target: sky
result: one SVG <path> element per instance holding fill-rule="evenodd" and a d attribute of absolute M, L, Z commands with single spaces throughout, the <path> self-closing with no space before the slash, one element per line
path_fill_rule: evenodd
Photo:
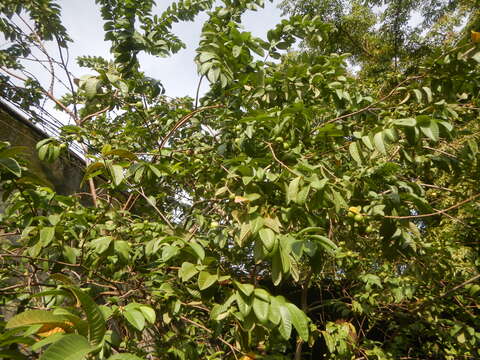
<path fill-rule="evenodd" d="M 201 26 L 207 18 L 207 14 L 200 14 L 194 22 L 187 22 L 174 25 L 173 32 L 186 43 L 187 48 L 168 58 L 159 58 L 144 54 L 139 55 L 141 67 L 145 74 L 161 81 L 166 89 L 166 94 L 173 97 L 188 95 L 194 97 L 199 78 L 194 60 L 196 48 L 200 39 Z M 70 35 L 74 41 L 70 48 L 70 59 L 83 55 L 91 55 L 100 56 L 110 59 L 109 48 L 109 43 L 103 40 L 103 22 L 100 16 L 99 8 L 93 0 L 60 0 L 59 3 L 62 7 L 63 21 Z M 246 31 L 250 31 L 253 35 L 266 38 L 267 31 L 274 27 L 281 20 L 281 11 L 277 8 L 278 2 L 272 3 L 266 1 L 265 8 L 256 12 L 249 11 L 242 19 Z M 71 61 L 71 69 L 75 75 L 80 76 L 88 73 L 88 69 L 80 68 Z M 158 5 L 153 14 L 160 14 L 172 1 L 156 1 Z M 208 84 L 205 80 L 202 85 L 202 92 L 207 90 Z"/>
<path fill-rule="evenodd" d="M 186 45 L 186 48 L 167 58 L 156 57 L 143 53 L 138 56 L 141 68 L 145 75 L 161 81 L 166 90 L 166 95 L 173 97 L 189 96 L 195 97 L 200 76 L 198 75 L 196 65 L 194 61 L 195 51 L 199 43 L 202 25 L 208 17 L 204 12 L 197 16 L 193 22 L 185 22 L 174 24 L 172 30 Z M 109 49 L 110 43 L 104 40 L 103 21 L 100 15 L 100 7 L 92 0 L 56 0 L 62 9 L 62 22 L 73 42 L 69 43 L 68 62 L 68 68 L 75 77 L 94 73 L 89 69 L 79 67 L 76 62 L 77 56 L 100 56 L 108 60 L 112 59 Z M 276 26 L 281 20 L 281 12 L 278 8 L 278 0 L 271 1 L 266 0 L 264 9 L 246 12 L 242 17 L 242 22 L 245 31 L 249 31 L 255 36 L 265 38 L 268 31 Z M 46 89 L 50 89 L 51 79 L 47 58 L 38 49 L 34 49 L 32 54 L 44 62 L 35 62 L 24 60 L 23 64 L 30 73 L 34 75 Z M 43 117 L 53 118 L 64 124 L 71 123 L 72 119 L 64 112 L 56 110 L 53 102 L 49 101 L 43 105 Z M 62 69 L 55 69 L 55 75 L 63 81 L 64 85 L 57 81 L 52 92 L 57 99 L 63 96 L 68 89 L 67 77 Z M 168 0 L 156 0 L 157 5 L 153 11 L 153 15 L 159 15 L 174 1 Z M 51 41 L 44 44 L 50 56 L 59 60 L 57 45 Z M 204 80 L 201 85 L 200 96 L 208 90 L 209 82 Z M 32 32 L 17 18 L 16 23 L 27 33 Z M 0 47 L 9 46 L 0 33 Z M 42 125 L 45 131 L 50 132 L 48 128 Z"/>

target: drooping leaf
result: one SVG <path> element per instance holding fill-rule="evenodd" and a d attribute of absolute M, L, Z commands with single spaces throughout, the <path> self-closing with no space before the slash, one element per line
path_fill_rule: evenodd
<path fill-rule="evenodd" d="M 305 341 L 308 341 L 309 331 L 308 319 L 304 312 L 299 309 L 298 307 L 291 303 L 285 303 L 291 316 L 291 320 L 293 325 L 297 332 L 300 338 Z"/>
<path fill-rule="evenodd" d="M 145 318 L 143 314 L 139 309 L 135 308 L 125 308 L 123 315 L 128 322 L 134 327 L 141 332 L 144 328 L 145 324 Z"/>
<path fill-rule="evenodd" d="M 62 337 L 47 348 L 44 353 L 40 356 L 39 360 L 82 360 L 86 359 L 87 355 L 95 349 L 91 346 L 86 338 L 80 335 L 76 334 L 70 334 Z"/>
<path fill-rule="evenodd" d="M 144 360 L 144 358 L 141 358 L 135 355 L 127 353 L 122 353 L 120 354 L 115 354 L 109 357 L 107 360 Z"/>
<path fill-rule="evenodd" d="M 1 158 L 0 156 L 0 168 L 6 169 L 8 171 L 15 175 L 15 176 L 20 177 L 22 173 L 21 168 L 19 164 L 15 159 L 9 158 Z"/>
<path fill-rule="evenodd" d="M 255 314 L 260 323 L 264 324 L 267 323 L 269 311 L 269 302 L 266 301 L 256 296 L 254 296 L 252 303 L 252 307 Z"/>
<path fill-rule="evenodd" d="M 206 271 L 202 271 L 199 273 L 198 280 L 198 286 L 200 290 L 204 290 L 208 288 L 214 284 L 217 280 L 219 275 L 215 274 L 210 274 L 210 273 Z"/>
<path fill-rule="evenodd" d="M 88 328 L 89 340 L 93 345 L 97 345 L 102 341 L 106 331 L 105 321 L 102 313 L 98 306 L 90 296 L 82 290 L 77 287 L 73 286 L 64 286 L 68 289 L 73 293 L 80 303 L 87 317 L 88 324 Z"/>
<path fill-rule="evenodd" d="M 63 325 L 68 318 L 58 315 L 54 315 L 52 311 L 42 310 L 28 310 L 10 318 L 5 327 L 7 329 L 38 324 L 42 324 Z"/>

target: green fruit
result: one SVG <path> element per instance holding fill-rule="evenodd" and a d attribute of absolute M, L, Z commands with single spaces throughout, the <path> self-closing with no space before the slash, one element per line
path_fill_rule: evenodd
<path fill-rule="evenodd" d="M 281 143 L 283 143 L 284 139 L 283 138 L 279 136 L 280 137 L 275 138 L 275 141 Z"/>
<path fill-rule="evenodd" d="M 347 215 L 348 217 L 353 218 L 355 217 L 355 213 L 354 213 L 350 211 L 349 211 Z"/>
<path fill-rule="evenodd" d="M 212 221 L 210 224 L 210 228 L 213 229 L 217 228 L 219 225 L 220 224 L 216 221 Z"/>
<path fill-rule="evenodd" d="M 371 233 L 375 230 L 374 229 L 373 227 L 369 225 L 369 227 L 368 225 L 365 231 L 367 232 L 365 233 Z"/>
<path fill-rule="evenodd" d="M 356 214 L 354 217 L 355 222 L 362 222 L 363 220 L 363 215 L 360 214 Z"/>
<path fill-rule="evenodd" d="M 241 125 L 236 125 L 235 128 L 236 131 L 240 131 L 242 129 Z"/>
<path fill-rule="evenodd" d="M 283 144 L 283 148 L 286 150 L 290 148 L 290 147 L 289 143 L 285 142 Z"/>

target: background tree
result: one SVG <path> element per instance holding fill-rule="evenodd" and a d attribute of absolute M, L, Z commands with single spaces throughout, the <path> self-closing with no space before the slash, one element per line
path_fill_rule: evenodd
<path fill-rule="evenodd" d="M 386 72 L 417 73 L 419 60 L 432 55 L 440 48 L 453 45 L 457 40 L 458 28 L 468 24 L 473 25 L 478 22 L 477 1 L 412 1 L 408 0 L 392 1 L 353 1 L 331 0 L 324 1 L 308 0 L 285 0 L 280 4 L 285 14 L 318 16 L 325 22 L 332 25 L 332 31 L 329 35 L 329 39 L 320 46 L 307 46 L 310 50 L 328 54 L 333 52 L 340 53 L 350 53 L 352 63 L 360 67 L 360 73 L 364 73 L 370 78 L 381 76 Z"/>
<path fill-rule="evenodd" d="M 380 80 L 366 57 L 322 51 L 337 44 L 339 53 L 355 44 L 339 35 L 329 18 L 344 18 L 338 3 L 328 3 L 320 16 L 297 14 L 283 20 L 261 40 L 240 27 L 242 13 L 262 6 L 261 2 L 241 1 L 173 3 L 161 16 L 152 14 L 153 2 L 99 1 L 115 60 L 110 62 L 97 56 L 77 59 L 91 74 L 72 80 L 71 92 L 60 99 L 29 77 L 28 70 L 16 66 L 15 45 L 28 48 L 55 39 L 61 47 L 69 39 L 58 21 L 59 8 L 52 2 L 9 2 L 1 8 L 3 28 L 11 31 L 12 46 L 1 54 L 5 82 L 16 79 L 3 94 L 28 110 L 48 97 L 76 121 L 63 128 L 58 138 L 38 143 L 39 156 L 53 162 L 67 146 L 80 142 L 86 160 L 85 181 L 89 181 L 93 206 L 84 206 L 75 195 L 64 197 L 35 182 L 17 152 L 4 143 L 0 153 L 1 184 L 7 207 L 1 218 L 2 258 L 1 280 L 4 309 L 17 314 L 2 320 L 1 355 L 7 358 L 74 359 L 306 359 L 311 358 L 352 359 L 439 359 L 477 358 L 479 354 L 478 286 L 478 167 L 479 51 L 477 43 L 449 41 L 414 59 L 418 66 L 408 68 L 405 48 L 400 52 L 383 51 L 387 68 L 398 55 L 397 71 L 383 73 Z M 179 50 L 183 43 L 170 32 L 172 22 L 191 20 L 203 9 L 208 13 L 195 58 L 200 74 L 210 82 L 209 92 L 200 99 L 167 97 L 159 81 L 145 77 L 136 56 L 142 51 L 164 56 Z M 362 21 L 368 42 L 374 11 L 359 6 L 367 15 Z M 28 15 L 32 27 L 27 34 L 14 21 Z M 316 51 L 286 52 L 300 40 Z M 348 60 L 362 63 L 361 75 L 351 76 Z M 461 29 L 453 39 L 466 38 Z M 411 8 L 405 7 L 404 23 Z M 372 35 L 377 45 L 383 39 Z"/>

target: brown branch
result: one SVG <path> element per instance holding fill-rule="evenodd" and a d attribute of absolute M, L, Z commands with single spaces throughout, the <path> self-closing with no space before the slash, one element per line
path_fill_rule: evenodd
<path fill-rule="evenodd" d="M 88 115 L 81 119 L 79 119 L 79 124 L 81 124 L 87 120 L 103 113 L 109 110 L 110 108 L 110 106 L 108 106 L 94 113 Z"/>
<path fill-rule="evenodd" d="M 161 144 L 160 145 L 160 150 L 161 150 L 167 141 L 173 134 L 174 132 L 184 124 L 191 118 L 196 114 L 200 112 L 205 110 L 219 108 L 223 107 L 223 105 L 210 105 L 212 106 L 208 106 L 197 109 L 188 114 L 181 118 L 167 134 L 162 140 Z"/>
<path fill-rule="evenodd" d="M 163 213 L 156 205 L 151 202 L 145 194 L 143 190 L 143 188 L 141 188 L 141 191 L 135 188 L 133 189 L 138 192 L 140 196 L 142 196 L 147 202 L 149 204 L 155 209 L 160 216 L 167 224 L 171 229 L 174 229 L 174 227 L 170 222 L 167 217 Z"/>
<path fill-rule="evenodd" d="M 350 117 L 369 110 L 376 105 L 382 102 L 394 94 L 397 89 L 405 83 L 412 80 L 418 79 L 424 77 L 423 75 L 419 75 L 417 76 L 409 77 L 398 84 L 386 95 L 377 101 L 372 103 L 367 106 L 363 108 L 347 114 L 342 115 L 322 123 L 318 126 L 324 126 L 330 123 Z M 313 129 L 312 128 L 311 134 L 315 131 L 317 127 Z"/>
<path fill-rule="evenodd" d="M 203 325 L 198 323 L 183 316 L 179 317 L 184 321 L 189 323 L 197 327 L 202 329 L 210 334 L 214 333 L 213 332 L 212 330 L 207 328 Z M 241 350 L 232 345 L 220 337 L 217 337 L 217 339 L 226 345 L 230 348 L 235 358 L 238 360 L 236 353 L 237 352 L 241 354 L 244 354 Z"/>
<path fill-rule="evenodd" d="M 441 153 L 442 154 L 451 158 L 456 159 L 457 157 L 453 155 L 439 149 L 437 149 L 427 146 L 423 146 L 423 148 L 429 150 Z"/>
<path fill-rule="evenodd" d="M 440 296 L 440 298 L 442 298 L 448 295 L 465 286 L 477 280 L 478 279 L 480 279 L 480 274 L 478 274 L 473 277 L 465 281 L 449 290 Z"/>
<path fill-rule="evenodd" d="M 289 167 L 280 160 L 276 155 L 270 142 L 265 142 L 269 148 L 275 161 L 277 162 L 283 167 L 293 174 L 297 176 L 302 176 L 302 175 L 296 172 Z"/>
<path fill-rule="evenodd" d="M 9 258 L 23 258 L 35 261 L 43 261 L 57 264 L 75 268 L 80 268 L 88 272 L 91 272 L 100 279 L 106 282 L 114 284 L 125 284 L 125 282 L 107 279 L 94 270 L 88 268 L 81 264 L 73 264 L 60 261 L 43 258 L 29 256 L 25 255 L 12 254 L 8 254 L 2 253 L 4 254 L 0 254 L 0 258 L 8 257 Z"/>
<path fill-rule="evenodd" d="M 433 213 L 416 215 L 400 216 L 387 215 L 383 216 L 386 218 L 397 219 L 408 219 L 421 218 L 434 216 L 443 214 L 449 211 L 459 207 L 480 197 L 480 194 L 476 194 L 460 202 L 445 209 L 441 210 L 439 210 Z"/>

